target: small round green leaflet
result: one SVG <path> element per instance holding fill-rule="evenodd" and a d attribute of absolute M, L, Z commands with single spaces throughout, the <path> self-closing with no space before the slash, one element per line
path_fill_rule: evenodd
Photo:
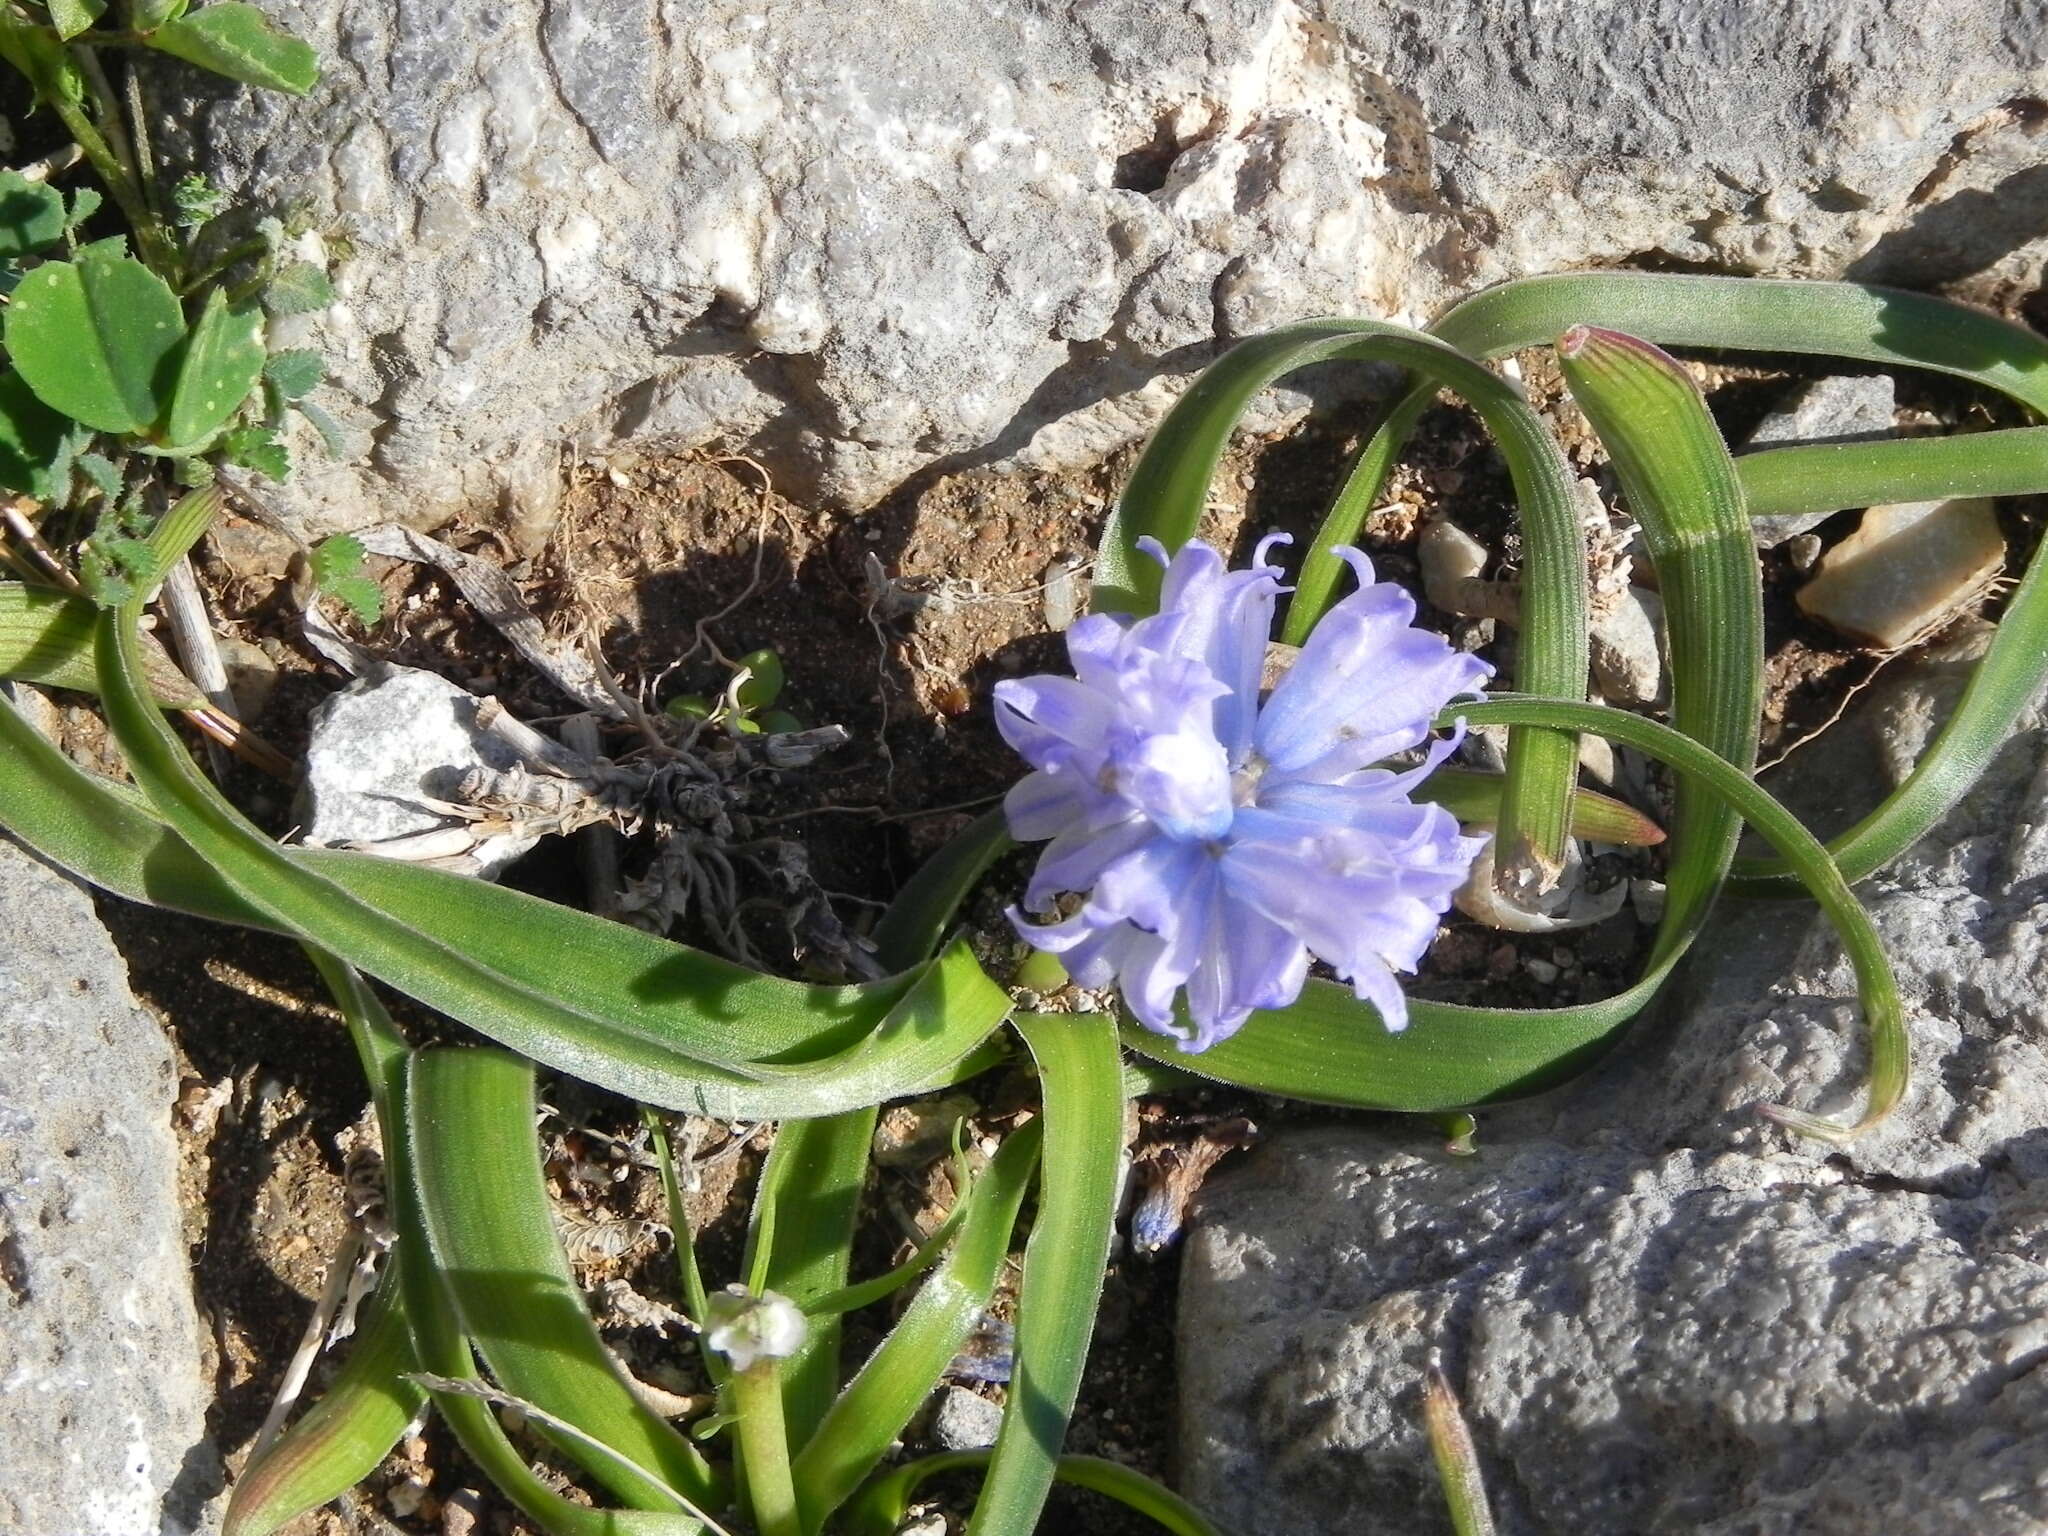
<path fill-rule="evenodd" d="M 236 412 L 262 376 L 266 355 L 261 311 L 252 305 L 231 306 L 223 289 L 210 290 L 205 306 L 185 342 L 163 432 L 169 447 L 192 446 L 216 431 Z"/>
<path fill-rule="evenodd" d="M 140 435 L 152 431 L 169 404 L 175 359 L 186 334 L 183 315 L 167 283 L 112 242 L 85 247 L 72 262 L 47 262 L 26 276 L 14 291 L 6 313 L 3 339 L 16 369 L 46 405 L 97 430 Z"/>

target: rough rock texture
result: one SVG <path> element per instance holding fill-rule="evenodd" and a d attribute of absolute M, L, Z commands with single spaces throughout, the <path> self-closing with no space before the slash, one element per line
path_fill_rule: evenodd
<path fill-rule="evenodd" d="M 180 1225 L 171 1108 L 176 1086 L 169 1042 L 130 994 L 124 965 L 82 890 L 0 837 L 0 1083 L 0 1529 L 26 1536 L 174 1536 L 193 1529 L 201 1503 L 221 1486 L 217 1458 L 203 1431 L 209 1394 Z"/>
<path fill-rule="evenodd" d="M 1417 1425 L 1421 1368 L 1439 1350 L 1466 1403 L 1504 1532 L 1845 1536 L 2040 1531 L 2048 1522 L 2048 1167 L 2048 725 L 2038 707 L 1980 785 L 1924 843 L 1863 889 L 1900 974 L 1919 1064 L 1909 1102 L 1886 1127 L 1843 1152 L 1791 1141 L 1752 1113 L 1768 1100 L 1843 1112 L 1858 1103 L 1862 1053 L 1847 962 L 1812 909 L 1749 903 L 1718 917 L 1658 1027 L 1562 1096 L 1482 1118 L 1478 1157 L 1444 1156 L 1422 1130 L 1327 1129 L 1283 1136 L 1206 1190 L 1182 1275 L 1183 1489 L 1224 1528 L 1243 1533 L 1448 1530 Z M 1806 754 L 1790 791 L 1825 828 L 1844 825 L 1856 797 L 1904 772 L 1962 677 L 1954 663 L 1918 665 Z"/>
<path fill-rule="evenodd" d="M 356 846 L 370 849 L 446 829 L 458 847 L 423 849 L 414 842 L 412 855 L 460 873 L 492 876 L 533 847 L 539 834 L 484 835 L 483 828 L 468 828 L 421 802 L 455 802 L 463 776 L 474 770 L 507 771 L 524 763 L 521 753 L 477 723 L 478 698 L 437 675 L 412 668 L 392 667 L 360 679 L 326 700 L 312 713 L 303 784 L 304 842 L 313 846 Z"/>
<path fill-rule="evenodd" d="M 368 461 L 305 475 L 287 505 L 324 524 L 432 518 L 503 499 L 527 528 L 542 526 L 558 489 L 560 443 L 723 443 L 761 456 L 788 488 L 862 504 L 924 466 L 1018 457 L 1042 464 L 1086 463 L 1150 425 L 1181 374 L 1222 343 L 1296 317 L 1342 311 L 1414 322 L 1471 288 L 1514 275 L 1643 258 L 1754 272 L 1959 284 L 1991 297 L 2030 291 L 2048 254 L 2048 171 L 2040 166 L 2048 79 L 2048 13 L 2026 0 L 1785 1 L 1645 0 L 1625 5 L 1509 6 L 1490 0 L 1095 0 L 1064 6 L 907 1 L 881 9 L 798 0 L 763 9 L 719 0 L 529 0 L 424 7 L 387 0 L 278 0 L 272 9 L 317 43 L 329 74 L 312 100 L 181 98 L 188 74 L 161 81 L 162 116 L 220 179 L 262 204 L 297 207 L 350 242 L 338 306 L 310 328 L 335 363 L 340 411 L 368 434 Z"/>

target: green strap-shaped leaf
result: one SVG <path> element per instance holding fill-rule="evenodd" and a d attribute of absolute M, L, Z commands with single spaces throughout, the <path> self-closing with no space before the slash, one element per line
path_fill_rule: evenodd
<path fill-rule="evenodd" d="M 433 1401 L 471 1459 L 490 1481 L 548 1536 L 701 1536 L 704 1524 L 686 1514 L 651 1510 L 610 1511 L 573 1503 L 540 1481 L 509 1439 L 490 1405 L 466 1393 L 435 1391 Z M 394 1251 L 412 1337 L 413 1356 L 421 1371 L 436 1377 L 476 1381 L 476 1363 L 432 1250 L 413 1167 L 411 1137 L 386 1145 L 388 1199 L 398 1238 Z M 405 1121 L 412 1119 L 408 1074 L 401 1070 L 388 1088 Z"/>
<path fill-rule="evenodd" d="M 1015 846 L 1008 837 L 1005 816 L 1000 808 L 983 814 L 940 848 L 913 873 L 877 925 L 874 935 L 879 960 L 891 969 L 911 967 L 936 952 L 955 921 L 959 905 L 997 859 Z"/>
<path fill-rule="evenodd" d="M 1580 326 L 1566 332 L 1556 348 L 1567 384 L 1601 439 L 1645 537 L 1663 595 L 1672 674 L 1672 725 L 1749 774 L 1754 768 L 1760 727 L 1764 645 L 1760 570 L 1733 462 L 1696 386 L 1682 366 L 1652 346 L 1617 332 Z M 1676 804 L 1673 859 L 1667 872 L 1668 898 L 1657 941 L 1659 950 L 1688 945 L 1726 878 L 1742 825 L 1732 808 L 1688 781 L 1681 781 Z"/>
<path fill-rule="evenodd" d="M 1474 355 L 1494 356 L 1547 342 L 1575 323 L 1607 326 L 1664 345 L 1831 356 L 1944 372 L 2000 391 L 2036 411 L 2048 414 L 2048 340 L 1979 311 L 1928 296 L 1862 285 L 1606 272 L 1527 279 L 1487 290 L 1455 307 L 1430 328 L 1433 334 Z M 1866 877 L 1925 834 L 1973 783 L 2038 686 L 2048 642 L 2048 581 L 2037 555 L 1955 711 L 1903 786 L 1863 821 L 1829 845 L 1852 881 Z M 1304 633 L 1335 598 L 1335 574 L 1314 553 L 1354 539 L 1402 445 L 1434 393 L 1427 383 L 1399 401 L 1360 455 L 1301 572 L 1287 623 L 1288 639 Z M 1744 891 L 1782 895 L 1793 889 L 1782 864 L 1739 860 Z M 1916 494 L 1909 471 L 1894 492 L 1865 476 L 1857 498 L 1867 505 Z M 1769 510 L 1783 483 L 1765 487 L 1758 511 Z"/>
<path fill-rule="evenodd" d="M 1150 1478 L 1102 1458 L 1069 1454 L 1058 1459 L 1053 1472 L 1054 1480 L 1102 1494 L 1145 1516 L 1174 1536 L 1223 1536 L 1222 1532 L 1185 1500 Z M 907 1519 L 912 1495 L 928 1480 L 949 1473 L 985 1469 L 992 1456 L 988 1450 L 943 1453 L 912 1462 L 870 1482 L 850 1511 L 849 1536 L 894 1536 Z"/>
<path fill-rule="evenodd" d="M 1037 1215 L 1026 1251 L 1016 1319 L 1015 1366 L 1002 1423 L 967 1536 L 1031 1536 L 1054 1477 L 1095 1323 L 1114 1221 L 1123 1133 L 1122 1077 L 1116 1035 L 1107 1018 L 1085 1014 L 1021 1014 L 1014 1022 L 1039 1066 L 1045 1141 Z"/>
<path fill-rule="evenodd" d="M 413 1176 L 434 1258 L 463 1329 L 502 1386 L 609 1444 L 632 1464 L 704 1507 L 721 1501 L 724 1493 L 698 1451 L 640 1398 L 598 1337 L 554 1228 L 538 1146 L 532 1065 L 507 1053 L 482 1048 L 430 1050 L 414 1057 L 409 1081 Z M 618 1497 L 638 1509 L 666 1509 L 674 1506 L 642 1476 L 565 1440 L 561 1447 Z"/>
<path fill-rule="evenodd" d="M 235 0 L 218 0 L 161 25 L 140 38 L 147 46 L 241 82 L 301 96 L 311 90 L 320 77 L 317 57 L 310 45 L 275 26 L 258 7 Z"/>
<path fill-rule="evenodd" d="M 93 647 L 99 612 L 91 602 L 52 589 L 0 582 L 0 675 L 46 686 L 97 692 Z M 164 708 L 197 707 L 206 701 L 152 638 L 144 640 L 142 649 L 153 695 Z"/>
<path fill-rule="evenodd" d="M 1424 1401 L 1425 1429 L 1451 1513 L 1455 1536 L 1494 1536 L 1495 1530 L 1476 1450 L 1459 1401 L 1439 1368 L 1430 1366 L 1425 1384 Z"/>
<path fill-rule="evenodd" d="M 182 313 L 168 285 L 145 265 L 103 244 L 84 248 L 73 262 L 46 262 L 21 280 L 7 308 L 3 338 L 16 369 L 46 405 L 100 431 L 141 434 L 153 429 L 169 403 L 173 359 L 185 335 Z"/>
<path fill-rule="evenodd" d="M 1127 1047 L 1193 1074 L 1285 1096 L 1365 1108 L 1434 1113 L 1537 1092 L 1583 1067 L 1615 1027 L 1638 1011 L 1676 962 L 1678 950 L 1666 947 L 1635 986 L 1614 998 L 1576 1008 L 1553 1010 L 1480 1009 L 1413 999 L 1408 1031 L 1392 1036 L 1374 1025 L 1370 1011 L 1335 984 L 1311 981 L 1296 1005 L 1255 1016 L 1237 1034 L 1200 1054 L 1182 1053 L 1164 1038 L 1130 1026 L 1123 1033 Z M 1776 1117 L 1804 1132 L 1840 1140 L 1873 1127 L 1895 1106 L 1907 1086 L 1908 1046 L 1903 1016 L 1888 959 L 1870 921 L 1827 852 L 1788 810 L 1734 766 L 1669 726 L 1631 713 L 1588 703 L 1497 696 L 1447 712 L 1475 724 L 1511 724 L 1540 717 L 1638 749 L 1717 794 L 1782 855 L 1837 929 L 1855 971 L 1871 1043 L 1869 1100 L 1863 1116 L 1850 1128 L 1781 1110 Z"/>
<path fill-rule="evenodd" d="M 958 1241 L 934 1274 L 922 1285 L 894 1329 L 841 1394 L 794 1461 L 792 1471 L 805 1531 L 820 1532 L 835 1510 L 872 1473 L 931 1394 L 985 1312 L 1008 1255 L 1012 1230 L 1039 1159 L 1044 1127 L 1034 1119 L 1007 1137 L 967 1198 Z"/>
<path fill-rule="evenodd" d="M 428 930 L 520 984 L 545 989 L 657 1034 L 686 1013 L 738 1061 L 808 1062 L 771 1094 L 765 1086 L 737 1093 L 704 1079 L 668 1076 L 666 1092 L 687 1099 L 689 1109 L 743 1118 L 828 1113 L 956 1081 L 993 1063 L 996 1046 L 985 1041 L 1007 1011 L 1007 1000 L 958 945 L 918 972 L 860 989 L 806 987 L 745 971 L 709 956 L 520 893 L 370 856 L 306 850 L 274 851 L 404 922 Z M 49 859 L 122 896 L 195 915 L 295 935 L 299 930 L 246 897 L 127 790 L 79 770 L 0 699 L 0 746 L 23 771 L 0 773 L 0 822 Z"/>
<path fill-rule="evenodd" d="M 1893 502 L 2048 493 L 2048 427 L 2029 427 L 1862 443 L 1812 444 L 1760 450 L 1738 456 L 1736 464 L 1751 517 L 1836 511 Z"/>
<path fill-rule="evenodd" d="M 103 618 L 99 646 L 100 686 L 111 724 L 142 787 L 174 830 L 273 922 L 538 1060 L 647 1102 L 735 1119 L 827 1115 L 918 1089 L 964 1062 L 1001 1021 L 1009 1002 L 959 944 L 923 971 L 873 1032 L 843 1048 L 794 1063 L 711 1060 L 705 1051 L 731 1035 L 721 995 L 699 992 L 654 1025 L 617 1014 L 585 1014 L 560 998 L 574 991 L 564 953 L 539 950 L 534 931 L 510 935 L 528 945 L 530 987 L 443 941 L 444 921 L 419 930 L 322 875 L 314 859 L 287 857 L 225 802 L 196 768 L 135 687 L 135 615 L 133 607 Z M 643 973 L 622 990 L 628 1000 L 650 980 Z"/>
<path fill-rule="evenodd" d="M 221 1536 L 267 1536 L 297 1516 L 338 1497 L 377 1469 L 426 1401 L 426 1393 L 407 1378 L 416 1367 L 394 1263 L 386 1269 L 344 1364 L 312 1409 L 247 1466 L 235 1481 Z"/>
<path fill-rule="evenodd" d="M 846 1285 L 877 1117 L 874 1105 L 837 1116 L 783 1123 L 763 1169 L 756 1194 L 743 1273 L 763 1275 L 762 1289 L 776 1291 L 803 1307 Z M 792 1447 L 807 1439 L 830 1406 L 839 1386 L 840 1322 L 837 1314 L 812 1316 L 802 1347 L 779 1365 L 784 1421 Z"/>
<path fill-rule="evenodd" d="M 62 196 L 45 182 L 30 182 L 14 171 L 0 171 L 0 260 L 12 261 L 45 250 L 61 241 L 67 223 Z"/>
<path fill-rule="evenodd" d="M 1513 480 L 1524 526 L 1523 641 L 1518 657 L 1518 685 L 1530 691 L 1564 697 L 1584 697 L 1588 663 L 1587 564 L 1570 471 L 1553 436 L 1518 391 L 1459 351 L 1401 327 L 1360 320 L 1316 320 L 1289 326 L 1239 344 L 1205 371 L 1167 414 L 1139 460 L 1100 539 L 1093 602 L 1098 611 L 1145 614 L 1157 607 L 1160 568 L 1136 548 L 1147 535 L 1172 552 L 1195 533 L 1231 430 L 1254 395 L 1284 374 L 1314 364 L 1340 360 L 1396 364 L 1464 397 L 1498 440 Z M 1547 885 L 1562 864 L 1576 764 L 1576 743 L 1559 733 L 1511 732 L 1506 790 L 1499 821 L 1503 871 L 1522 865 Z M 1297 575 L 1302 585 L 1335 583 L 1341 566 L 1320 539 Z"/>
<path fill-rule="evenodd" d="M 1501 774 L 1446 766 L 1438 768 L 1411 790 L 1413 801 L 1441 805 L 1462 823 L 1490 825 L 1498 821 L 1506 778 Z M 1665 831 L 1641 811 L 1621 801 L 1589 790 L 1576 790 L 1571 801 L 1570 833 L 1574 837 L 1619 847 L 1654 846 L 1665 839 Z"/>
<path fill-rule="evenodd" d="M 223 289 L 216 287 L 210 292 L 198 321 L 193 325 L 180 361 L 164 434 L 167 445 L 177 447 L 198 442 L 223 425 L 243 403 L 262 375 L 266 354 L 262 336 L 263 318 L 254 305 L 230 306 Z"/>

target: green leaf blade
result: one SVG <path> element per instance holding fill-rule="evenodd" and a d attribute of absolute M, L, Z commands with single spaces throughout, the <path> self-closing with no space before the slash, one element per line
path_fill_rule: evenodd
<path fill-rule="evenodd" d="M 640 1399 L 597 1335 L 553 1226 L 538 1147 L 532 1065 L 501 1051 L 479 1049 L 435 1049 L 415 1056 L 411 1069 L 412 1166 L 431 1247 L 463 1327 L 501 1385 L 603 1441 L 665 1484 L 703 1506 L 723 1494 L 699 1452 Z M 565 1440 L 563 1449 L 617 1496 L 637 1508 L 673 1507 L 642 1478 Z"/>
<path fill-rule="evenodd" d="M 1748 774 L 1755 768 L 1762 705 L 1764 645 L 1761 576 L 1735 465 L 1697 387 L 1681 364 L 1645 341 L 1605 328 L 1574 326 L 1558 341 L 1558 356 L 1569 388 L 1596 430 L 1643 530 L 1663 594 L 1672 666 L 1672 724 Z M 1680 781 L 1667 906 L 1657 941 L 1660 950 L 1688 942 L 1722 886 L 1740 833 L 1741 821 L 1731 806 L 1689 780 Z"/>
<path fill-rule="evenodd" d="M 166 21 L 141 38 L 147 46 L 243 83 L 297 95 L 305 95 L 319 80 L 318 58 L 310 45 L 275 26 L 258 7 L 235 0 L 216 0 L 200 9 Z"/>
<path fill-rule="evenodd" d="M 1045 1142 L 1038 1211 L 1027 1249 L 1019 1294 L 1014 1373 L 998 1437 L 967 1536 L 1031 1536 L 1056 1473 L 1095 1322 L 1113 1228 L 1123 1134 L 1122 1076 L 1116 1032 L 1101 1015 L 1025 1015 L 1015 1021 L 1040 1068 Z"/>
<path fill-rule="evenodd" d="M 62 196 L 45 182 L 30 182 L 15 171 L 0 171 L 0 260 L 12 261 L 44 250 L 61 242 L 67 223 Z"/>
<path fill-rule="evenodd" d="M 406 1378 L 414 1367 L 410 1337 L 394 1267 L 389 1268 L 346 1362 L 314 1407 L 247 1466 L 235 1481 L 221 1536 L 267 1536 L 293 1519 L 339 1496 L 375 1471 L 425 1402 L 426 1393 Z"/>
<path fill-rule="evenodd" d="M 98 430 L 134 434 L 149 432 L 159 419 L 169 398 L 172 360 L 185 336 L 182 314 L 169 286 L 140 262 L 100 244 L 81 251 L 75 262 L 48 262 L 27 275 L 15 291 L 4 323 L 4 341 L 19 373 L 47 406 Z"/>
<path fill-rule="evenodd" d="M 261 377 L 265 361 L 261 311 L 252 305 L 230 306 L 223 289 L 214 288 L 188 336 L 171 399 L 165 432 L 166 443 L 173 447 L 194 443 L 214 432 L 235 414 Z"/>

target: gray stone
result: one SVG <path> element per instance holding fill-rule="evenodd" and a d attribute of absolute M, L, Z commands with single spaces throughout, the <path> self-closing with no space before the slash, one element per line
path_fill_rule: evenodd
<path fill-rule="evenodd" d="M 1894 381 L 1886 374 L 1830 376 L 1802 386 L 1752 432 L 1746 444 L 1751 449 L 1797 444 L 1863 441 L 1890 436 L 1895 424 L 1896 399 Z M 1772 548 L 1823 523 L 1837 508 L 1826 512 L 1774 515 L 1752 519 L 1752 531 L 1758 549 Z"/>
<path fill-rule="evenodd" d="M 1842 1149 L 1793 1140 L 1754 1113 L 1766 1101 L 1843 1114 L 1859 1104 L 1865 1057 L 1847 960 L 1811 906 L 1734 902 L 1716 919 L 1655 1022 L 1581 1081 L 1545 1099 L 1482 1116 L 1477 1157 L 1449 1158 L 1423 1132 L 1345 1128 L 1283 1135 L 1207 1188 L 1186 1252 L 1180 1316 L 1183 1489 L 1226 1530 L 1448 1530 L 1417 1422 L 1422 1367 L 1439 1350 L 1464 1399 L 1504 1532 L 1842 1536 L 2048 1529 L 2048 1373 L 2048 920 L 2048 722 L 2038 701 L 1979 784 L 1927 839 L 1861 888 L 1898 972 L 1918 1061 L 1908 1101 L 1880 1130 Z M 1791 759 L 1775 785 L 1824 832 L 1840 831 L 1905 774 L 1962 686 L 1965 649 L 1890 674 L 1830 736 Z"/>
<path fill-rule="evenodd" d="M 932 1414 L 929 1430 L 933 1443 L 944 1450 L 955 1451 L 984 1449 L 994 1444 L 1000 1429 L 1003 1411 L 1001 1406 L 965 1387 L 951 1385 L 940 1388 Z"/>
<path fill-rule="evenodd" d="M 507 741 L 478 725 L 478 698 L 435 674 L 393 666 L 355 682 L 322 703 L 312 714 L 303 788 L 303 841 L 312 846 L 351 847 L 413 859 L 470 874 L 492 876 L 536 844 L 539 833 L 475 834 L 424 802 L 453 802 L 464 775 L 480 768 L 504 773 L 525 761 Z"/>
<path fill-rule="evenodd" d="M 1950 0 L 1932 26 L 1920 4 L 1650 0 L 1628 5 L 1526 7 L 1462 0 L 1417 9 L 1401 0 L 1105 0 L 1063 7 L 971 7 L 916 0 L 879 9 L 796 0 L 765 10 L 720 0 L 520 0 L 423 8 L 383 0 L 279 0 L 273 9 L 320 48 L 327 81 L 305 102 L 247 93 L 190 96 L 189 71 L 154 77 L 164 131 L 233 190 L 348 234 L 337 305 L 299 328 L 335 365 L 329 399 L 372 446 L 367 460 L 308 471 L 285 504 L 317 527 L 508 507 L 515 527 L 539 527 L 560 488 L 560 444 L 723 444 L 752 453 L 793 492 L 866 504 L 927 465 L 1007 460 L 1052 467 L 1092 463 L 1154 423 L 1184 374 L 1221 344 L 1292 319 L 1335 311 L 1414 322 L 1476 286 L 1529 273 L 1657 258 L 1756 273 L 1969 283 L 1986 298 L 2026 292 L 2048 254 L 2048 181 L 2038 166 L 2048 15 L 2018 0 Z"/>
<path fill-rule="evenodd" d="M 181 1228 L 177 1152 L 169 1118 L 177 1089 L 172 1053 L 161 1029 L 130 994 L 125 966 L 82 890 L 0 837 L 0 1020 L 0 1347 L 0 1529 L 23 1536 L 155 1536 L 192 1530 L 223 1477 L 203 1423 L 210 1398 Z"/>

